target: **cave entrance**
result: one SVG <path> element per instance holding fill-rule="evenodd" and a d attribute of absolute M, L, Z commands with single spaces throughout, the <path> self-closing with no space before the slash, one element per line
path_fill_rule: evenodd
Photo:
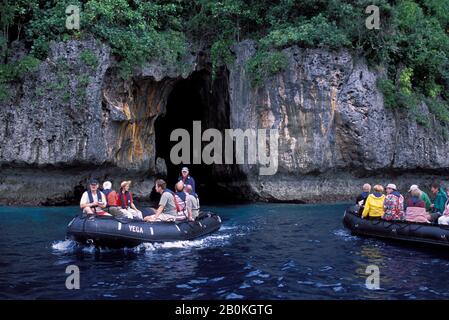
<path fill-rule="evenodd" d="M 174 190 L 174 185 L 178 180 L 182 167 L 188 166 L 191 176 L 196 180 L 196 191 L 205 200 L 204 196 L 210 193 L 207 186 L 211 186 L 212 167 L 210 165 L 182 163 L 178 165 L 173 164 L 170 160 L 170 152 L 172 148 L 178 141 L 170 141 L 170 135 L 172 131 L 178 128 L 182 128 L 188 131 L 190 135 L 190 150 L 192 162 L 193 121 L 201 121 L 202 131 L 206 130 L 209 126 L 208 115 L 208 108 L 214 108 L 208 105 L 208 98 L 210 83 L 211 82 L 210 73 L 206 71 L 196 71 L 189 78 L 180 80 L 175 84 L 167 99 L 166 112 L 164 115 L 160 115 L 155 122 L 156 156 L 164 159 L 167 167 L 167 174 L 166 179 L 168 188 Z M 206 198 L 211 199 L 208 195 Z"/>

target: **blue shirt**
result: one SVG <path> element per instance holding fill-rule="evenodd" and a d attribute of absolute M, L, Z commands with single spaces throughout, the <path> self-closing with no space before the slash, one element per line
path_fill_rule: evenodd
<path fill-rule="evenodd" d="M 182 176 L 181 175 L 178 179 L 178 181 L 183 181 L 184 183 L 184 185 L 191 185 L 192 187 L 192 193 L 196 193 L 195 182 L 195 180 L 190 175 L 188 176 L 187 176 L 185 180 L 184 180 Z"/>

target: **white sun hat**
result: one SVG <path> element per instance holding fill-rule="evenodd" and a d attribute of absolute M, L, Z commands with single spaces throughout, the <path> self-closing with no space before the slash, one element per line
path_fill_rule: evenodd
<path fill-rule="evenodd" d="M 395 184 L 390 183 L 390 184 L 387 185 L 386 188 L 390 188 L 394 190 L 397 190 L 397 188 Z"/>

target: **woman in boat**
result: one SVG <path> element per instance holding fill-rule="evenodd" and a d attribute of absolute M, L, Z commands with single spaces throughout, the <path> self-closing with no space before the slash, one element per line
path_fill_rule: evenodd
<path fill-rule="evenodd" d="M 384 204 L 385 196 L 383 193 L 383 187 L 380 185 L 375 185 L 373 188 L 374 192 L 368 196 L 365 202 L 365 205 L 362 214 L 362 218 L 366 218 L 370 217 L 375 218 L 380 218 L 384 213 Z"/>
<path fill-rule="evenodd" d="M 384 206 L 385 212 L 382 218 L 389 221 L 394 220 L 404 220 L 404 197 L 398 192 L 395 184 L 388 184 L 386 188 L 386 192 L 387 194 L 385 198 Z"/>
<path fill-rule="evenodd" d="M 121 184 L 120 193 L 117 195 L 116 204 L 118 206 L 121 208 L 121 212 L 129 218 L 132 219 L 137 219 L 142 220 L 143 218 L 142 211 L 138 210 L 133 201 L 132 193 L 129 191 L 130 187 L 131 181 L 123 181 Z"/>
<path fill-rule="evenodd" d="M 426 223 L 430 223 L 430 216 L 426 210 L 426 204 L 421 198 L 421 191 L 418 189 L 413 189 L 411 192 L 411 197 L 407 200 L 406 204 L 407 206 L 405 216 L 406 221 L 413 222 Z"/>

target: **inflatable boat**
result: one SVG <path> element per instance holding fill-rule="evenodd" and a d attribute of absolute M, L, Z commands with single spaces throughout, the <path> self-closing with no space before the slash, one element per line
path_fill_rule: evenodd
<path fill-rule="evenodd" d="M 192 240 L 206 235 L 218 230 L 221 226 L 221 219 L 217 214 L 210 212 L 201 212 L 199 217 L 194 221 L 160 222 L 150 222 L 138 221 L 126 218 L 116 218 L 109 216 L 89 216 L 83 215 L 77 216 L 70 221 L 67 227 L 67 238 L 71 239 L 84 244 L 92 244 L 98 247 L 120 248 L 121 247 L 134 247 L 145 242 L 160 242 L 173 241 Z"/>
<path fill-rule="evenodd" d="M 358 208 L 355 206 L 351 206 L 344 212 L 343 222 L 344 226 L 350 230 L 353 234 L 388 239 L 415 242 L 426 244 L 449 246 L 449 226 L 436 225 L 425 223 L 419 223 L 399 221 L 388 221 L 380 219 L 363 219 L 357 214 Z"/>

